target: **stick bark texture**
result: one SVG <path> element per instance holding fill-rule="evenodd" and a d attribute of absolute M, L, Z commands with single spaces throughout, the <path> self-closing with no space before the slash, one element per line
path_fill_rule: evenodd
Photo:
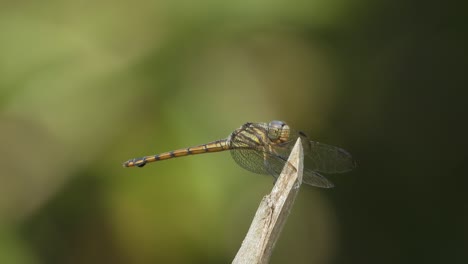
<path fill-rule="evenodd" d="M 234 264 L 247 263 L 268 263 L 277 240 L 284 225 L 288 217 L 302 182 L 303 166 L 303 160 L 304 158 L 301 140 L 299 137 L 290 155 L 288 161 L 281 174 L 278 178 L 270 194 L 266 195 L 262 200 L 257 211 L 246 236 L 233 262 Z"/>

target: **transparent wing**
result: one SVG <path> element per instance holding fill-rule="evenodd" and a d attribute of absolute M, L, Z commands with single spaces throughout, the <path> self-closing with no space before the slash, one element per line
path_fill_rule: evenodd
<path fill-rule="evenodd" d="M 305 158 L 304 161 L 304 166 L 311 170 L 324 173 L 341 173 L 349 171 L 355 168 L 356 164 L 351 155 L 345 149 L 314 141 L 310 141 L 308 137 L 304 133 L 290 129 L 289 140 L 279 145 L 275 149 L 275 151 L 281 153 L 281 155 L 285 155 L 289 151 L 291 151 L 298 137 L 302 139 Z"/>
<path fill-rule="evenodd" d="M 349 171 L 355 168 L 356 164 L 351 155 L 345 150 L 338 147 L 333 146 L 313 141 L 310 141 L 307 151 L 305 151 L 305 165 L 308 169 L 319 172 L 328 173 L 341 173 Z"/>
<path fill-rule="evenodd" d="M 231 155 L 238 165 L 245 169 L 258 174 L 269 174 L 269 173 L 264 165 L 264 158 L 261 151 L 259 151 L 252 149 L 234 149 L 230 151 Z"/>
<path fill-rule="evenodd" d="M 304 168 L 303 179 L 303 183 L 314 186 L 324 188 L 333 188 L 334 184 L 317 172 L 314 171 L 306 168 Z"/>
<path fill-rule="evenodd" d="M 249 149 L 231 149 L 231 154 L 236 163 L 245 169 L 258 174 L 267 174 L 271 175 L 276 178 L 280 175 L 284 167 L 290 170 L 296 170 L 296 168 L 285 159 L 283 157 L 270 153 L 259 150 Z"/>
<path fill-rule="evenodd" d="M 284 168 L 295 171 L 297 169 L 283 157 L 269 153 L 250 149 L 235 149 L 231 151 L 231 155 L 238 165 L 252 172 L 260 174 L 267 174 L 272 175 L 276 180 Z M 303 177 L 303 183 L 314 186 L 324 188 L 331 188 L 335 186 L 328 180 L 317 172 L 306 168 L 304 168 Z"/>

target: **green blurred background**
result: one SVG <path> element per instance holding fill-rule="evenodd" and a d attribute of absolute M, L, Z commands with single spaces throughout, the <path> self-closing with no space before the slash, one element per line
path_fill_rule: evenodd
<path fill-rule="evenodd" d="M 24 1 L 0 2 L 0 263 L 230 263 L 236 254 L 260 200 L 272 187 L 273 178 L 252 174 L 237 166 L 228 153 L 195 156 L 153 164 L 141 169 L 123 169 L 120 164 L 127 159 L 207 142 L 224 137 L 246 121 L 267 122 L 274 119 L 285 120 L 293 127 L 306 131 L 312 139 L 346 148 L 357 159 L 359 166 L 354 172 L 329 177 L 338 187 L 328 190 L 303 186 L 272 258 L 272 263 L 464 263 L 468 260 L 467 147 L 467 72 L 466 9 L 446 3 L 360 0 L 352 1 L 160 1 Z"/>

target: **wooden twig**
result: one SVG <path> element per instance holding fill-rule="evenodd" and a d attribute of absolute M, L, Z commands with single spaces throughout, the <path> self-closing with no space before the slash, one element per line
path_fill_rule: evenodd
<path fill-rule="evenodd" d="M 288 159 L 289 163 L 284 168 L 270 194 L 266 195 L 262 200 L 257 211 L 246 236 L 233 262 L 237 264 L 242 263 L 268 263 L 276 242 L 285 223 L 289 214 L 302 181 L 303 167 L 303 152 L 301 140 L 299 137 Z M 291 164 L 295 167 L 291 169 Z"/>

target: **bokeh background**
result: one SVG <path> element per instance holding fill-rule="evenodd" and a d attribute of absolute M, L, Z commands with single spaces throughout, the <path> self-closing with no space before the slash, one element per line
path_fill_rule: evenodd
<path fill-rule="evenodd" d="M 445 2 L 379 1 L 299 1 L 21 1 L 0 3 L 0 263 L 230 263 L 236 254 L 261 199 L 272 187 L 273 178 L 253 174 L 238 167 L 228 153 L 194 156 L 149 165 L 143 169 L 123 169 L 120 164 L 127 159 L 207 142 L 224 137 L 246 121 L 267 122 L 274 119 L 285 120 L 293 127 L 306 131 L 315 140 L 343 147 L 353 154 L 360 166 L 353 172 L 329 177 L 337 187 L 327 190 L 303 186 L 272 258 L 272 263 L 468 263 L 467 131 L 467 72 L 466 9 Z"/>

